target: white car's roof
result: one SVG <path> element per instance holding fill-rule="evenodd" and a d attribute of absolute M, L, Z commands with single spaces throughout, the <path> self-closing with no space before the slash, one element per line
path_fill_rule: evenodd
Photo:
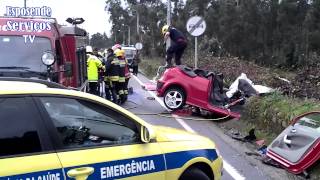
<path fill-rule="evenodd" d="M 127 50 L 125 49 L 130 50 L 136 50 L 136 48 L 134 47 L 122 47 L 123 50 Z"/>
<path fill-rule="evenodd" d="M 44 84 L 33 82 L 29 82 L 13 81 L 0 81 L 0 90 L 22 90 L 29 89 L 27 90 L 34 89 L 39 89 L 48 88 L 48 86 Z"/>

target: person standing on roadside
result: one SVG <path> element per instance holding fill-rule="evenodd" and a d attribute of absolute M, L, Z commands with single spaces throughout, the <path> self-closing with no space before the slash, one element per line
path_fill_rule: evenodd
<path fill-rule="evenodd" d="M 138 66 L 141 61 L 139 51 L 137 50 L 135 55 L 134 56 L 132 65 L 133 69 L 133 73 L 136 77 L 138 74 Z"/>
<path fill-rule="evenodd" d="M 94 54 L 93 50 L 91 46 L 87 46 L 86 48 L 87 58 L 87 76 L 89 84 L 89 93 L 96 95 L 99 95 L 98 86 L 99 75 L 98 72 L 99 68 L 103 68 L 102 63 Z"/>
<path fill-rule="evenodd" d="M 115 51 L 115 54 L 119 61 L 119 67 L 120 65 L 119 74 L 119 87 L 118 92 L 120 99 L 120 104 L 123 104 L 126 100 L 125 88 L 126 84 L 126 63 L 125 54 L 124 50 L 119 49 Z"/>
<path fill-rule="evenodd" d="M 119 69 L 120 69 L 119 65 L 119 61 L 116 57 L 113 50 L 110 47 L 107 51 L 107 55 L 105 63 L 105 80 L 104 78 L 106 85 L 106 92 L 108 92 L 107 96 L 105 97 L 109 100 L 113 100 L 111 101 L 117 104 L 118 104 L 119 100 L 119 97 L 117 93 L 117 85 L 119 82 Z"/>

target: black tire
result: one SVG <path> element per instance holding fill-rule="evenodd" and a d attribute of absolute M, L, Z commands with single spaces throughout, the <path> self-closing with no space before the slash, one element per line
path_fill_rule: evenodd
<path fill-rule="evenodd" d="M 169 88 L 169 89 L 165 91 L 163 98 L 164 103 L 167 108 L 171 110 L 177 110 L 183 108 L 185 104 L 186 98 L 184 91 L 179 88 Z"/>
<path fill-rule="evenodd" d="M 191 168 L 187 169 L 180 177 L 179 180 L 210 180 L 210 178 L 201 170 L 197 168 Z"/>

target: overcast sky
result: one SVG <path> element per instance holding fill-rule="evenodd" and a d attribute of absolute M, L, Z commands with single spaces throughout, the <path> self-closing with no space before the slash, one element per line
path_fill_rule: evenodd
<path fill-rule="evenodd" d="M 109 36 L 111 27 L 110 23 L 108 21 L 108 13 L 104 10 L 105 4 L 105 0 L 27 0 L 27 6 L 32 7 L 38 7 L 47 6 L 52 9 L 52 17 L 56 18 L 60 24 L 69 24 L 65 20 L 69 17 L 81 17 L 85 19 L 85 21 L 82 26 L 87 31 L 92 35 L 97 32 L 101 33 L 106 32 Z M 23 7 L 24 5 L 24 0 L 0 0 L 0 16 L 4 15 L 6 10 L 6 6 Z"/>

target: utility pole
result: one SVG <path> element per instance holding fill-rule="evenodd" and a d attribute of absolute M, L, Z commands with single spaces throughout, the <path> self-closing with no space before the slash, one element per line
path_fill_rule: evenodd
<path fill-rule="evenodd" d="M 123 40 L 122 41 L 125 46 L 125 41 L 126 43 L 125 38 L 125 31 L 124 29 L 123 36 Z"/>
<path fill-rule="evenodd" d="M 128 45 L 130 45 L 130 26 L 128 26 Z"/>
<path fill-rule="evenodd" d="M 139 13 L 136 9 L 137 17 L 136 27 L 138 38 L 140 36 L 139 29 Z M 139 38 L 139 40 L 140 40 L 140 39 Z"/>
<path fill-rule="evenodd" d="M 171 0 L 167 0 L 167 25 L 170 26 L 171 24 Z M 170 39 L 169 37 L 166 41 L 166 51 L 170 46 L 170 42 L 171 44 Z"/>

